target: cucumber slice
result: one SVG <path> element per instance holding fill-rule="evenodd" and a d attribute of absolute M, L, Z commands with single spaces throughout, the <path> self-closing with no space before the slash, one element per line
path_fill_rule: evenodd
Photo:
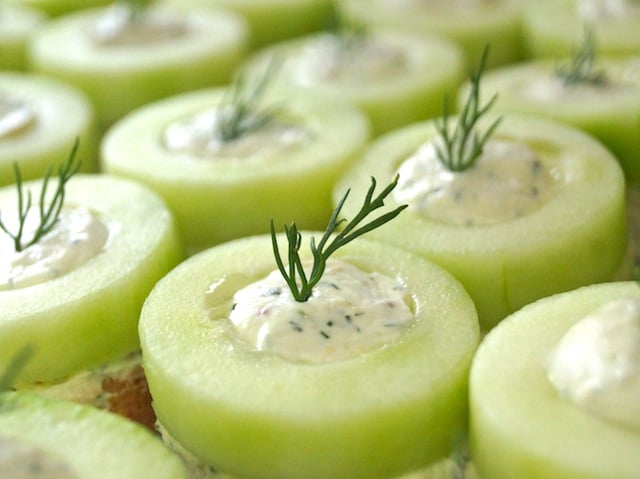
<path fill-rule="evenodd" d="M 94 42 L 88 33 L 99 19 L 109 12 L 108 8 L 85 10 L 50 21 L 34 35 L 31 42 L 30 59 L 33 70 L 57 78 L 62 79 L 86 92 L 95 105 L 101 125 L 105 128 L 130 111 L 152 101 L 184 91 L 227 83 L 235 69 L 245 54 L 248 38 L 248 29 L 243 19 L 232 13 L 202 9 L 181 10 L 159 5 L 148 8 L 149 15 L 168 16 L 179 22 L 187 29 L 185 33 L 169 39 L 153 39 L 125 45 L 101 45 Z"/>
<path fill-rule="evenodd" d="M 474 68 L 479 63 L 486 44 L 491 46 L 491 54 L 487 60 L 487 67 L 491 67 L 516 62 L 522 58 L 521 6 L 519 1 L 507 0 L 467 2 L 461 1 L 408 1 L 401 2 L 397 0 L 342 0 L 341 5 L 345 16 L 355 22 L 374 27 L 387 27 L 424 34 L 425 33 L 439 35 L 454 41 L 465 51 L 469 66 Z"/>
<path fill-rule="evenodd" d="M 369 118 L 375 136 L 413 122 L 442 115 L 443 97 L 453 98 L 465 75 L 465 60 L 462 52 L 454 43 L 440 38 L 382 29 L 376 29 L 367 32 L 360 45 L 353 46 L 351 51 L 346 51 L 347 47 L 336 47 L 337 40 L 333 34 L 317 34 L 277 44 L 261 50 L 244 64 L 249 71 L 262 71 L 274 57 L 284 59 L 284 65 L 276 77 L 279 85 L 284 88 L 305 87 L 311 95 L 317 92 L 336 96 L 361 108 Z M 337 71 L 332 75 L 327 72 L 335 62 Z"/>
<path fill-rule="evenodd" d="M 39 10 L 49 17 L 54 17 L 74 12 L 83 9 L 101 6 L 105 6 L 110 4 L 113 0 L 7 0 L 4 2 L 10 5 L 22 6 Z"/>
<path fill-rule="evenodd" d="M 127 180 L 100 175 L 77 175 L 66 186 L 65 205 L 85 206 L 100 217 L 109 229 L 109 236 L 103 250 L 78 268 L 54 279 L 31 286 L 0 291 L 0 365 L 5 364 L 23 348 L 29 345 L 35 349 L 34 356 L 24 368 L 21 377 L 24 384 L 58 379 L 121 357 L 138 349 L 137 322 L 142 303 L 157 280 L 165 274 L 183 258 L 170 214 L 160 199 L 148 189 Z M 12 186 L 0 189 L 0 205 L 2 212 L 16 210 L 16 189 Z M 24 184 L 36 194 L 40 191 L 40 182 Z"/>
<path fill-rule="evenodd" d="M 0 95 L 9 97 L 28 106 L 33 111 L 33 121 L 18 129 L 0 137 L 0 186 L 12 184 L 15 180 L 14 164 L 18 162 L 23 180 L 41 178 L 49 166 L 55 168 L 67 158 L 75 140 L 79 140 L 77 157 L 81 162 L 81 171 L 92 172 L 97 171 L 98 155 L 98 141 L 94 109 L 85 95 L 74 87 L 54 79 L 30 73 L 12 72 L 1 72 L 0 77 Z"/>
<path fill-rule="evenodd" d="M 276 269 L 269 236 L 260 236 L 225 243 L 189 258 L 160 281 L 145 303 L 140 320 L 140 335 L 144 366 L 158 419 L 171 435 L 200 460 L 221 471 L 244 477 L 299 478 L 384 478 L 415 470 L 448 455 L 456 439 L 466 431 L 466 370 L 478 342 L 479 331 L 476 312 L 466 292 L 447 272 L 410 253 L 361 238 L 335 252 L 335 256 L 368 271 L 376 271 L 400 279 L 409 289 L 416 317 L 414 324 L 396 341 L 351 359 L 327 363 L 297 363 L 268 352 L 259 353 L 238 345 L 238 338 L 227 318 L 234 292 Z M 219 294 L 206 295 L 211 284 L 227 280 Z"/>
<path fill-rule="evenodd" d="M 640 20 L 640 9 L 632 2 L 619 2 L 628 10 L 621 15 L 603 17 L 586 21 L 578 14 L 577 0 L 531 0 L 523 3 L 523 31 L 525 52 L 528 58 L 563 58 L 572 54 L 582 42 L 586 23 L 593 30 L 599 55 L 637 55 L 640 50 L 640 30 L 637 25 Z M 591 2 L 595 4 L 613 4 L 616 2 Z"/>
<path fill-rule="evenodd" d="M 594 285 L 541 300 L 520 310 L 505 320 L 485 337 L 474 359 L 470 379 L 471 432 L 470 438 L 474 462 L 481 476 L 493 479 L 539 479 L 560 478 L 583 479 L 636 479 L 640 468 L 640 434 L 632 429 L 621 427 L 584 412 L 565 399 L 561 399 L 547 378 L 544 362 L 550 351 L 571 325 L 606 302 L 627 296 L 640 296 L 640 290 L 636 282 Z"/>
<path fill-rule="evenodd" d="M 7 70 L 24 71 L 28 69 L 27 60 L 27 45 L 29 37 L 41 24 L 45 19 L 44 15 L 37 10 L 24 7 L 3 4 L 0 8 L 0 69 Z"/>
<path fill-rule="evenodd" d="M 595 71 L 601 71 L 609 81 L 604 85 L 576 85 L 562 88 L 559 80 L 555 80 L 555 72 L 558 62 L 543 60 L 527 62 L 488 72 L 482 77 L 482 92 L 486 99 L 498 94 L 493 110 L 537 115 L 557 120 L 581 129 L 603 142 L 618 158 L 628 179 L 632 181 L 640 181 L 640 114 L 640 57 L 624 58 L 599 58 L 593 67 Z M 459 107 L 465 103 L 469 88 L 467 84 L 459 93 Z"/>
<path fill-rule="evenodd" d="M 324 28 L 332 12 L 333 4 L 332 0 L 164 0 L 164 2 L 178 6 L 204 6 L 221 8 L 236 12 L 244 17 L 250 25 L 253 47 L 257 48 L 272 43 L 307 34 Z"/>
<path fill-rule="evenodd" d="M 506 115 L 492 137 L 522 142 L 551 164 L 554 172 L 564 178 L 562 187 L 557 189 L 554 196 L 532 213 L 514 220 L 478 227 L 467 227 L 432 219 L 416 213 L 411 207 L 391 223 L 372 231 L 370 237 L 419 253 L 450 271 L 466 288 L 477 306 L 482 327 L 489 329 L 510 313 L 538 298 L 610 278 L 622 262 L 627 243 L 624 178 L 618 163 L 612 155 L 597 142 L 579 130 L 559 123 L 530 116 Z M 369 175 L 382 182 L 389 181 L 395 174 L 400 164 L 437 134 L 433 122 L 424 122 L 398 130 L 382 137 L 372 144 L 363 158 L 339 183 L 334 193 L 335 203 L 349 186 L 355 196 L 362 196 L 367 189 Z M 484 131 L 496 118 L 488 114 L 479 121 L 479 131 Z M 355 213 L 347 204 L 343 213 L 348 217 Z"/>
<path fill-rule="evenodd" d="M 317 95 L 312 97 L 304 92 L 288 91 L 285 96 L 276 92 L 264 100 L 266 105 L 280 105 L 283 114 L 295 124 L 306 128 L 310 133 L 308 140 L 289 149 L 272 152 L 268 141 L 257 142 L 255 151 L 231 156 L 170 151 L 163 146 L 162 139 L 165 129 L 174 122 L 217 107 L 223 99 L 226 89 L 211 89 L 180 95 L 141 109 L 121 121 L 108 132 L 102 144 L 102 163 L 105 171 L 129 177 L 149 186 L 162 196 L 174 214 L 183 236 L 183 242 L 190 253 L 218 243 L 243 236 L 268 232 L 270 217 L 278 225 L 295 220 L 301 228 L 315 229 L 324 228 L 331 212 L 331 191 L 336 181 L 363 150 L 369 138 L 368 124 L 363 114 L 352 107 Z"/>
<path fill-rule="evenodd" d="M 144 477 L 152 477 L 158 479 L 188 479 L 186 472 L 179 458 L 167 450 L 158 438 L 142 427 L 110 413 L 103 412 L 91 407 L 42 397 L 35 394 L 23 392 L 7 392 L 0 395 L 0 442 L 3 446 L 3 452 L 0 456 L 0 472 L 5 472 L 1 477 L 20 478 L 44 477 L 60 479 L 136 479 Z M 22 459 L 30 464 L 20 469 L 20 458 L 11 455 L 18 449 L 24 451 Z M 18 470 L 31 470 L 31 474 L 20 475 Z M 47 464 L 52 464 L 55 468 L 49 471 Z M 19 468 L 11 469 L 12 462 Z M 63 471 L 59 476 L 53 473 Z"/>

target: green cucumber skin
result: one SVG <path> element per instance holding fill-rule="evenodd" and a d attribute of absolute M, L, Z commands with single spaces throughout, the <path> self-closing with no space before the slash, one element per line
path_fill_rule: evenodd
<path fill-rule="evenodd" d="M 74 12 L 82 9 L 101 6 L 106 6 L 112 3 L 112 0 L 7 0 L 6 3 L 10 5 L 22 6 L 39 10 L 49 17 L 55 17 Z"/>
<path fill-rule="evenodd" d="M 456 11 L 440 12 L 426 8 L 423 13 L 411 9 L 394 11 L 377 6 L 376 0 L 343 0 L 342 5 L 345 15 L 353 21 L 369 26 L 381 27 L 439 35 L 454 41 L 465 51 L 468 66 L 475 69 L 479 63 L 486 45 L 490 45 L 490 54 L 487 59 L 486 67 L 491 68 L 515 62 L 523 58 L 521 15 L 520 2 L 508 0 L 500 3 L 494 8 L 487 8 L 485 12 L 479 9 L 461 17 Z"/>
<path fill-rule="evenodd" d="M 201 16 L 212 22 L 212 31 L 218 28 L 226 35 L 206 39 L 201 31 L 196 41 L 188 37 L 181 42 L 165 43 L 158 47 L 148 46 L 141 48 L 113 48 L 102 51 L 92 46 L 83 34 L 87 22 L 93 21 L 105 9 L 94 9 L 65 16 L 50 22 L 34 36 L 30 44 L 30 62 L 34 71 L 63 80 L 85 92 L 94 104 L 103 131 L 129 112 L 149 103 L 183 92 L 224 84 L 230 81 L 233 73 L 247 53 L 248 43 L 248 27 L 239 16 L 226 12 L 201 10 L 191 12 L 191 16 Z"/>
<path fill-rule="evenodd" d="M 28 180 L 43 177 L 48 167 L 53 167 L 53 171 L 68 158 L 76 139 L 79 141 L 77 159 L 81 162 L 79 171 L 89 173 L 97 172 L 98 164 L 98 132 L 94 109 L 89 100 L 81 91 L 60 81 L 32 73 L 7 71 L 0 74 L 0 89 L 32 102 L 37 111 L 37 117 L 35 125 L 27 130 L 4 138 L 0 142 L 0 186 L 13 184 L 15 180 L 14 163 L 18 163 L 23 180 Z"/>
<path fill-rule="evenodd" d="M 237 278 L 222 297 L 275 269 L 269 236 L 261 236 L 224 243 L 188 259 L 161 280 L 146 301 L 139 321 L 143 362 L 159 420 L 177 440 L 203 462 L 240 477 L 301 478 L 384 478 L 415 470 L 449 454 L 451 446 L 466 432 L 466 389 L 467 367 L 477 344 L 479 329 L 473 305 L 460 285 L 446 271 L 403 251 L 361 238 L 334 254 L 361 267 L 393 275 L 397 274 L 409 284 L 419 322 L 396 343 L 351 360 L 317 365 L 294 364 L 271 354 L 259 354 L 237 346 L 230 324 L 224 319 L 227 309 L 208 309 L 205 294 L 210 284 L 221 278 Z"/>
<path fill-rule="evenodd" d="M 470 391 L 471 423 L 470 438 L 473 459 L 480 476 L 495 479 L 635 479 L 640 468 L 640 434 L 636 431 L 615 426 L 581 411 L 569 402 L 559 398 L 547 378 L 544 366 L 545 357 L 553 346 L 573 323 L 607 301 L 628 296 L 640 295 L 638 284 L 633 282 L 592 285 L 540 300 L 520 310 L 507 318 L 484 338 L 475 356 L 470 377 Z"/>
<path fill-rule="evenodd" d="M 31 34 L 45 21 L 45 16 L 40 11 L 26 7 L 10 5 L 6 1 L 2 8 L 2 13 L 0 16 L 0 68 L 4 71 L 27 71 L 29 67 L 28 64 L 27 45 Z"/>
<path fill-rule="evenodd" d="M 46 398 L 30 392 L 5 392 L 0 397 L 0 437 L 11 438 L 20 442 L 46 451 L 58 460 L 70 466 L 78 479 L 138 479 L 144 477 L 159 479 L 188 479 L 187 472 L 176 455 L 168 451 L 156 437 L 143 427 L 114 414 L 101 411 L 91 406 Z"/>
<path fill-rule="evenodd" d="M 522 95 L 517 89 L 521 86 L 533 83 L 534 79 L 553 78 L 558 61 L 537 60 L 488 72 L 482 78 L 482 95 L 487 98 L 498 95 L 493 107 L 494 112 L 522 113 L 545 117 L 571 125 L 584 131 L 599 140 L 618 158 L 628 180 L 634 182 L 640 180 L 640 106 L 640 83 L 630 84 L 633 89 L 627 92 L 607 95 L 605 88 L 595 88 L 593 101 L 587 102 L 580 99 L 573 101 L 568 96 L 565 101 L 543 102 Z M 595 68 L 604 72 L 605 76 L 612 78 L 612 69 L 619 69 L 630 62 L 631 58 L 617 60 L 611 57 L 599 59 Z M 460 89 L 458 97 L 459 109 L 464 103 L 468 89 L 468 83 Z"/>
<path fill-rule="evenodd" d="M 505 115 L 495 135 L 530 142 L 535 149 L 544 145 L 562 145 L 588 160 L 578 170 L 585 185 L 577 185 L 533 214 L 520 220 L 482 228 L 460 228 L 417 216 L 409 209 L 393 222 L 371 232 L 370 237 L 416 252 L 448 270 L 466 287 L 477 306 L 482 327 L 487 331 L 510 313 L 530 302 L 545 296 L 595 282 L 608 280 L 619 267 L 627 246 L 624 176 L 615 158 L 597 142 L 579 130 L 551 121 L 516 115 Z M 354 196 L 363 195 L 368 185 L 365 179 L 372 175 L 380 182 L 391 180 L 399 164 L 436 133 L 433 122 L 423 122 L 398 130 L 376 140 L 355 167 L 342 178 L 334 192 L 334 205 L 349 186 Z M 343 213 L 348 217 L 356 212 L 346 204 Z M 488 124 L 492 117 L 486 117 L 479 125 Z"/>
<path fill-rule="evenodd" d="M 309 85 L 303 84 L 296 78 L 295 63 L 288 67 L 286 59 L 302 49 L 305 44 L 321 40 L 326 34 L 309 35 L 301 39 L 292 40 L 261 49 L 246 60 L 244 64 L 246 71 L 263 71 L 274 56 L 285 59 L 285 65 L 276 77 L 276 81 L 280 88 L 305 88 L 309 91 L 335 96 L 360 108 L 369 118 L 373 136 L 377 136 L 408 124 L 443 115 L 443 98 L 454 98 L 458 88 L 464 79 L 465 71 L 465 60 L 463 52 L 452 42 L 442 39 L 399 32 L 387 29 L 373 29 L 368 33 L 382 43 L 398 48 L 410 57 L 410 64 L 408 72 L 385 79 L 368 78 L 360 82 L 337 81 L 333 82 L 320 80 Z"/>
<path fill-rule="evenodd" d="M 164 0 L 167 3 L 178 6 L 205 6 L 228 9 L 242 15 L 250 25 L 252 49 L 257 49 L 273 43 L 304 35 L 324 29 L 333 10 L 332 1 L 328 0 L 220 0 Z"/>
<path fill-rule="evenodd" d="M 574 53 L 583 41 L 584 33 L 584 24 L 574 10 L 576 2 L 566 1 L 561 2 L 545 0 L 527 1 L 523 9 L 523 30 L 525 57 L 529 59 L 550 58 L 564 58 Z M 629 16 L 617 22 L 595 21 L 592 26 L 599 55 L 637 55 L 640 50 L 640 31 L 637 27 L 638 17 Z"/>
<path fill-rule="evenodd" d="M 137 321 L 144 300 L 156 282 L 185 257 L 171 217 L 163 202 L 147 189 L 126 180 L 106 176 L 78 175 L 67 186 L 67 204 L 82 204 L 98 212 L 109 222 L 115 223 L 120 230 L 112 233 L 103 252 L 74 271 L 50 281 L 25 288 L 0 292 L 0 364 L 8 364 L 10 358 L 24 347 L 30 345 L 35 348 L 35 354 L 25 367 L 20 378 L 21 384 L 60 379 L 73 373 L 117 359 L 139 348 Z M 13 188 L 5 188 L 2 192 L 2 204 L 6 205 L 9 198 L 15 202 Z M 141 241 L 139 231 L 146 231 Z M 27 183 L 24 188 L 36 186 Z"/>
<path fill-rule="evenodd" d="M 324 229 L 332 210 L 332 189 L 338 179 L 363 151 L 370 136 L 368 123 L 364 115 L 353 107 L 318 97 L 306 98 L 299 92 L 288 91 L 285 106 L 304 124 L 309 125 L 315 137 L 310 144 L 272 158 L 234 158 L 230 159 L 202 158 L 195 155 L 174 153 L 165 149 L 158 140 L 165 128 L 174 121 L 219 104 L 225 89 L 212 89 L 187 94 L 160 102 L 131 114 L 113 127 L 102 143 L 102 166 L 104 171 L 132 178 L 147 185 L 160 194 L 174 214 L 186 248 L 191 253 L 238 237 L 268 232 L 272 217 L 277 228 L 294 221 L 303 229 Z M 282 102 L 282 96 L 277 91 L 274 102 Z"/>

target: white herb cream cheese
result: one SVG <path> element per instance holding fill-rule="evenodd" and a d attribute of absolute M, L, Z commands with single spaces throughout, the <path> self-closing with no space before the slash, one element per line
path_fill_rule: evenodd
<path fill-rule="evenodd" d="M 54 457 L 43 450 L 31 445 L 28 445 L 12 438 L 0 436 L 0 477 L 8 479 L 35 479 L 39 478 L 54 479 L 74 479 L 78 476 L 64 462 Z"/>
<path fill-rule="evenodd" d="M 187 153 L 196 157 L 221 159 L 259 157 L 270 158 L 289 150 L 302 146 L 312 140 L 313 136 L 310 129 L 298 122 L 289 122 L 276 118 L 263 124 L 259 127 L 243 133 L 239 137 L 229 141 L 224 141 L 221 136 L 221 123 L 229 116 L 234 114 L 231 110 L 222 108 L 205 110 L 175 121 L 168 125 L 163 131 L 161 141 L 165 148 L 169 151 L 177 153 Z M 250 115 L 246 121 L 256 121 Z"/>
<path fill-rule="evenodd" d="M 342 39 L 336 35 L 326 35 L 318 36 L 304 43 L 294 55 L 288 59 L 291 71 L 296 75 L 297 83 L 304 85 L 312 85 L 320 82 L 352 82 L 367 81 L 373 78 L 379 79 L 401 75 L 410 68 L 409 60 L 403 50 L 377 37 L 365 34 L 360 36 L 355 32 L 352 37 Z"/>
<path fill-rule="evenodd" d="M 4 92 L 0 92 L 0 139 L 8 137 L 19 133 L 34 125 L 37 117 L 35 110 L 32 105 L 23 99 L 14 96 Z"/>
<path fill-rule="evenodd" d="M 631 0 L 576 0 L 576 10 L 579 18 L 585 22 L 593 22 L 601 20 L 617 19 L 627 17 L 630 15 L 640 15 L 640 6 L 635 1 Z"/>
<path fill-rule="evenodd" d="M 167 12 L 151 9 L 141 8 L 141 12 L 135 12 L 133 7 L 123 4 L 116 4 L 106 10 L 88 30 L 89 36 L 98 47 L 129 46 L 143 46 L 155 43 L 169 41 L 188 34 L 190 26 L 185 20 Z"/>
<path fill-rule="evenodd" d="M 500 139 L 490 139 L 484 146 L 483 151 L 472 167 L 460 172 L 453 172 L 446 168 L 437 157 L 438 138 L 423 145 L 398 168 L 399 179 L 398 185 L 392 194 L 397 202 L 409 204 L 414 210 L 427 217 L 451 224 L 466 226 L 488 225 L 513 220 L 531 213 L 539 208 L 553 197 L 556 183 L 553 172 L 547 168 L 536 152 L 523 143 Z"/>
<path fill-rule="evenodd" d="M 369 273 L 343 261 L 330 260 L 321 280 L 314 288 L 311 297 L 305 302 L 296 302 L 280 272 L 276 270 L 262 280 L 255 282 L 240 290 L 234 295 L 232 310 L 229 317 L 240 337 L 257 350 L 273 352 L 289 360 L 316 363 L 330 362 L 352 358 L 385 345 L 397 338 L 413 323 L 414 315 L 409 307 L 406 288 L 399 280 L 375 272 Z"/>
<path fill-rule="evenodd" d="M 0 233 L 0 291 L 21 288 L 45 282 L 68 273 L 78 268 L 103 250 L 109 235 L 109 229 L 102 220 L 86 208 L 78 207 L 64 207 L 53 228 L 36 243 L 19 252 L 15 251 L 13 240 L 4 233 Z M 40 222 L 37 208 L 30 208 L 24 231 L 24 239 L 31 239 Z M 18 219 L 3 215 L 2 219 L 9 230 L 13 232 L 17 231 Z"/>
<path fill-rule="evenodd" d="M 640 429 L 640 297 L 631 297 L 616 300 L 606 303 L 598 309 L 575 324 L 559 341 L 550 356 L 547 367 L 548 378 L 561 396 L 588 412 L 628 427 Z"/>

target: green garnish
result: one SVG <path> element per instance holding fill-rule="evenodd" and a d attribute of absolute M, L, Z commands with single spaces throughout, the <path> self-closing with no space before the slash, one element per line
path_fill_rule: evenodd
<path fill-rule="evenodd" d="M 447 98 L 444 99 L 443 117 L 434 122 L 444 147 L 436 142 L 435 146 L 437 157 L 448 170 L 454 172 L 461 172 L 473 166 L 483 150 L 484 145 L 500 122 L 502 117 L 497 118 L 483 134 L 479 135 L 475 127 L 477 122 L 491 107 L 497 98 L 497 93 L 492 98 L 484 107 L 480 107 L 479 93 L 481 77 L 484 69 L 489 49 L 486 47 L 483 52 L 478 70 L 470 75 L 470 90 L 467 100 L 452 134 L 449 132 L 448 103 Z"/>
<path fill-rule="evenodd" d="M 563 80 L 563 83 L 568 86 L 579 84 L 583 84 L 600 85 L 606 83 L 606 78 L 603 71 L 594 69 L 595 54 L 596 50 L 595 45 L 595 37 L 593 31 L 586 27 L 582 45 L 574 55 L 569 63 L 556 68 L 556 75 Z"/>
<path fill-rule="evenodd" d="M 38 210 L 40 223 L 30 239 L 23 238 L 25 225 L 29 211 L 32 206 L 32 198 L 30 190 L 25 194 L 23 190 L 23 182 L 18 164 L 14 162 L 14 170 L 18 201 L 18 215 L 19 225 L 16 232 L 10 231 L 0 217 L 0 229 L 12 238 L 15 251 L 19 252 L 36 243 L 53 228 L 59 217 L 65 198 L 65 187 L 70 178 L 78 171 L 80 164 L 75 158 L 79 142 L 76 140 L 68 157 L 58 168 L 58 185 L 51 201 L 47 203 L 47 191 L 51 174 L 51 167 L 47 168 L 42 183 L 39 199 Z"/>
<path fill-rule="evenodd" d="M 361 24 L 356 24 L 346 21 L 341 13 L 340 7 L 334 3 L 330 13 L 325 22 L 325 31 L 335 37 L 338 41 L 343 51 L 351 52 L 359 47 L 367 36 L 367 30 L 365 25 Z"/>
<path fill-rule="evenodd" d="M 128 19 L 130 23 L 136 23 L 141 19 L 144 12 L 153 2 L 155 0 L 117 0 L 117 3 L 124 6 L 129 11 Z"/>
<path fill-rule="evenodd" d="M 337 219 L 351 189 L 347 190 L 332 214 L 325 231 L 317 247 L 314 236 L 310 238 L 310 247 L 313 257 L 312 269 L 309 275 L 305 273 L 299 253 L 301 245 L 301 235 L 295 223 L 285 227 L 285 232 L 288 243 L 288 257 L 289 265 L 287 270 L 280 255 L 273 220 L 271 220 L 271 234 L 273 251 L 278 268 L 286 281 L 295 300 L 299 302 L 306 302 L 311 295 L 313 287 L 319 282 L 324 272 L 327 260 L 338 249 L 358 237 L 386 223 L 397 216 L 407 205 L 402 205 L 394 210 L 384 214 L 363 226 L 357 227 L 371 212 L 383 206 L 385 197 L 395 188 L 398 181 L 398 175 L 377 197 L 372 199 L 376 184 L 375 178 L 371 177 L 371 185 L 360 210 L 352 220 L 327 244 L 337 229 L 346 219 Z"/>
<path fill-rule="evenodd" d="M 19 374 L 26 364 L 34 354 L 34 347 L 27 345 L 18 351 L 12 358 L 0 376 L 0 393 L 10 390 L 11 387 L 14 383 Z"/>
<path fill-rule="evenodd" d="M 238 75 L 235 80 L 228 88 L 218 108 L 218 122 L 216 126 L 216 132 L 222 142 L 227 142 L 237 139 L 250 132 L 258 130 L 274 120 L 275 114 L 278 109 L 272 106 L 260 109 L 259 105 L 280 63 L 279 59 L 274 56 L 262 75 L 249 85 L 244 74 Z"/>

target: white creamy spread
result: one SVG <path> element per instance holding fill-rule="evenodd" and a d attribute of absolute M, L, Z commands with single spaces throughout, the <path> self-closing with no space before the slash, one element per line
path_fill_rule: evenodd
<path fill-rule="evenodd" d="M 78 477 L 66 463 L 40 448 L 25 443 L 19 440 L 3 436 L 0 436 L 0 478 L 13 479 L 74 479 Z"/>
<path fill-rule="evenodd" d="M 178 153 L 186 153 L 207 158 L 215 157 L 221 159 L 229 158 L 272 157 L 300 146 L 310 141 L 313 135 L 307 127 L 293 122 L 286 122 L 276 119 L 243 134 L 238 138 L 228 141 L 223 141 L 220 134 L 220 122 L 224 119 L 222 115 L 231 115 L 230 109 L 209 109 L 173 122 L 163 132 L 161 142 L 167 150 Z"/>
<path fill-rule="evenodd" d="M 0 291 L 21 288 L 42 283 L 61 276 L 78 268 L 101 252 L 108 238 L 109 231 L 105 223 L 88 209 L 80 207 L 64 207 L 54 227 L 36 243 L 19 252 L 15 251 L 12 239 L 5 232 L 0 233 Z M 39 215 L 36 208 L 30 208 L 25 227 L 24 238 L 31 239 L 39 223 Z M 18 225 L 18 219 L 3 215 L 3 221 L 10 231 L 15 232 Z"/>
<path fill-rule="evenodd" d="M 472 167 L 461 172 L 450 172 L 438 158 L 436 150 L 438 138 L 426 143 L 400 165 L 398 170 L 399 178 L 398 185 L 392 193 L 396 202 L 405 203 L 426 217 L 454 225 L 471 226 L 488 225 L 511 220 L 530 214 L 547 202 L 554 194 L 554 177 L 534 151 L 525 144 L 508 140 L 490 139 L 484 146 L 483 152 Z"/>
<path fill-rule="evenodd" d="M 8 137 L 24 131 L 35 124 L 37 115 L 33 105 L 22 99 L 4 92 L 0 92 L 0 139 Z"/>
<path fill-rule="evenodd" d="M 299 84 L 307 85 L 325 81 L 332 82 L 357 82 L 373 78 L 381 79 L 401 75 L 409 68 L 407 55 L 403 50 L 377 37 L 365 34 L 361 38 L 356 34 L 349 40 L 350 44 L 345 45 L 338 36 L 328 34 L 315 37 L 302 45 L 288 60 L 290 70 Z"/>
<path fill-rule="evenodd" d="M 133 7 L 125 4 L 116 3 L 105 11 L 93 24 L 88 31 L 89 36 L 98 46 L 131 46 L 135 45 L 142 46 L 171 40 L 187 34 L 189 30 L 187 23 L 181 18 L 173 14 L 159 10 L 143 8 L 134 16 Z"/>
<path fill-rule="evenodd" d="M 608 302 L 572 326 L 556 345 L 550 356 L 547 367 L 548 377 L 560 395 L 590 413 L 628 427 L 640 429 L 640 297 L 630 297 Z"/>
<path fill-rule="evenodd" d="M 612 96 L 615 95 L 622 95 L 638 91 L 638 86 L 634 85 L 629 82 L 624 83 L 613 81 L 608 77 L 606 81 L 599 83 L 579 82 L 566 85 L 562 78 L 557 77 L 539 78 L 535 77 L 523 82 L 520 87 L 520 92 L 523 96 L 532 100 L 542 102 L 554 104 L 560 101 L 569 101 L 577 104 L 591 102 L 594 98 L 601 97 L 605 94 Z"/>
<path fill-rule="evenodd" d="M 640 6 L 637 1 L 629 0 L 576 0 L 576 10 L 579 18 L 586 22 L 595 22 L 601 20 L 612 20 L 625 18 L 631 15 L 635 16 L 640 14 Z"/>
<path fill-rule="evenodd" d="M 305 302 L 296 302 L 279 271 L 274 271 L 265 278 L 237 291 L 233 298 L 233 306 L 229 317 L 240 337 L 257 350 L 273 352 L 289 360 L 316 363 L 344 360 L 381 347 L 400 337 L 414 321 L 414 315 L 409 306 L 406 288 L 399 280 L 375 272 L 369 273 L 343 261 L 330 260 L 321 280 L 314 288 L 311 297 Z"/>
<path fill-rule="evenodd" d="M 379 0 L 379 2 L 385 6 L 395 9 L 399 7 L 407 9 L 412 8 L 427 8 L 435 11 L 440 10 L 455 10 L 476 9 L 488 5 L 499 3 L 503 0 Z"/>

